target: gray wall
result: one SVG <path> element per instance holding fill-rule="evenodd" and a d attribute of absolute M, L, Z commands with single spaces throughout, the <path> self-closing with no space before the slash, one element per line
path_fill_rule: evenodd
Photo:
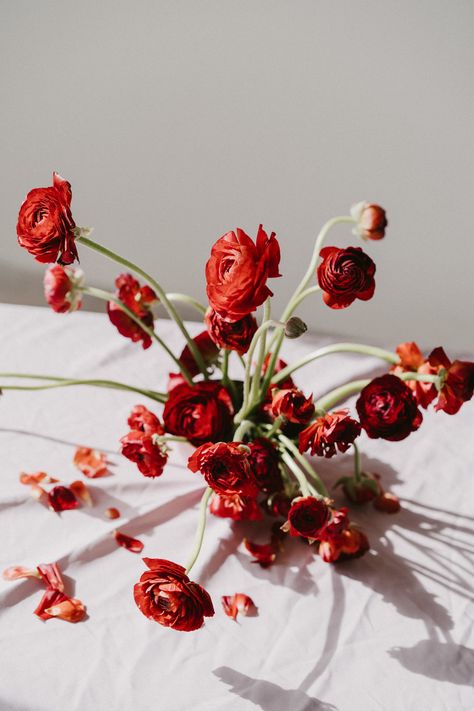
<path fill-rule="evenodd" d="M 282 279 L 273 281 L 280 307 L 305 268 L 315 233 L 326 217 L 345 213 L 351 203 L 365 198 L 385 205 L 391 222 L 386 240 L 366 246 L 377 265 L 377 290 L 371 303 L 358 302 L 340 313 L 329 309 L 316 298 L 300 311 L 313 329 L 387 342 L 414 339 L 425 345 L 443 343 L 455 350 L 472 347 L 473 185 L 473 0 L 190 0 L 2 1 L 1 6 L 1 239 L 1 301 L 42 303 L 42 267 L 15 244 L 16 212 L 28 188 L 48 185 L 53 168 L 69 179 L 73 187 L 73 211 L 77 224 L 94 225 L 96 239 L 149 267 L 168 289 L 183 290 L 204 298 L 203 268 L 213 240 L 237 225 L 254 235 L 259 222 L 277 232 L 282 248 Z M 109 287 L 117 268 L 81 249 L 82 264 L 92 285 Z M 341 245 L 354 241 L 346 227 L 334 234 Z"/>

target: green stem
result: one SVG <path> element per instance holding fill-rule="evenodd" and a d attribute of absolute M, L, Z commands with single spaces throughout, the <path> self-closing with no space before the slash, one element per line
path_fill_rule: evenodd
<path fill-rule="evenodd" d="M 162 347 L 169 356 L 175 363 L 188 383 L 192 385 L 192 379 L 188 370 L 173 353 L 167 345 L 156 333 L 154 329 L 150 328 L 130 309 L 117 297 L 113 294 L 94 287 L 85 287 L 81 289 L 84 293 L 107 302 L 111 301 L 120 307 L 121 310 L 125 313 L 146 333 Z"/>
<path fill-rule="evenodd" d="M 308 296 L 318 292 L 320 289 L 319 285 L 318 285 L 308 288 L 301 292 L 299 296 L 293 299 L 293 307 L 292 305 L 293 312 Z"/>
<path fill-rule="evenodd" d="M 354 454 L 354 479 L 358 484 L 361 480 L 361 460 L 360 451 L 358 447 L 355 442 L 353 442 Z"/>
<path fill-rule="evenodd" d="M 262 368 L 266 353 L 266 340 L 267 332 L 263 331 L 260 340 L 259 354 L 254 371 L 250 393 L 250 398 L 252 402 L 258 398 L 259 387 Z M 270 321 L 271 311 L 271 300 L 269 296 L 265 302 L 264 306 L 263 323 Z"/>
<path fill-rule="evenodd" d="M 282 459 L 287 466 L 292 471 L 298 482 L 303 496 L 312 496 L 314 489 L 310 485 L 301 469 L 297 465 L 292 457 L 285 450 L 282 454 Z"/>
<path fill-rule="evenodd" d="M 186 437 L 182 436 L 162 435 L 155 434 L 151 436 L 155 440 L 161 443 L 162 442 L 178 442 L 189 443 L 189 441 Z"/>
<path fill-rule="evenodd" d="M 193 549 L 186 567 L 186 574 L 188 576 L 199 555 L 202 546 L 206 523 L 207 508 L 208 502 L 213 491 L 210 487 L 207 487 L 202 496 L 200 504 L 199 513 L 198 526 L 196 531 Z"/>
<path fill-rule="evenodd" d="M 280 441 L 299 463 L 303 469 L 307 472 L 314 482 L 319 494 L 325 497 L 329 497 L 329 493 L 325 485 L 322 480 L 311 465 L 299 451 L 295 445 L 289 438 L 282 434 L 278 436 Z"/>
<path fill-rule="evenodd" d="M 167 299 L 172 302 L 185 303 L 191 306 L 202 315 L 205 315 L 206 311 L 206 307 L 198 301 L 192 297 L 188 295 L 180 293 L 173 293 L 167 292 L 166 295 Z"/>
<path fill-rule="evenodd" d="M 135 392 L 158 402 L 164 403 L 168 399 L 166 394 L 150 390 L 142 389 L 127 385 L 116 381 L 89 379 L 88 380 L 59 378 L 47 376 L 35 375 L 27 375 L 12 373 L 2 373 L 0 377 L 4 377 L 27 378 L 43 380 L 53 380 L 56 382 L 45 385 L 25 386 L 20 386 L 0 385 L 0 390 L 23 390 L 27 391 L 44 390 L 79 385 L 84 385 Z"/>
<path fill-rule="evenodd" d="M 285 421 L 287 419 L 283 416 L 278 416 L 274 421 L 272 425 L 268 431 L 266 431 L 265 436 L 267 438 L 271 438 L 280 428 Z"/>
<path fill-rule="evenodd" d="M 164 291 L 160 284 L 139 266 L 86 237 L 79 237 L 76 241 L 81 243 L 133 271 L 147 281 L 153 288 L 171 319 L 175 321 L 184 337 L 194 358 L 205 378 L 208 379 L 207 368 L 202 355 L 191 337 L 178 313 Z"/>
<path fill-rule="evenodd" d="M 412 381 L 427 382 L 434 383 L 435 385 L 439 384 L 440 380 L 440 376 L 437 374 L 426 374 L 414 372 L 408 371 L 410 372 L 395 373 L 401 380 L 406 381 Z"/>
<path fill-rule="evenodd" d="M 254 423 L 249 420 L 243 420 L 236 429 L 233 437 L 233 441 L 242 441 L 244 436 L 248 431 L 254 427 Z"/>
<path fill-rule="evenodd" d="M 313 361 L 333 353 L 344 352 L 359 353 L 379 358 L 393 364 L 399 363 L 399 358 L 397 354 L 383 349 L 362 344 L 352 343 L 338 343 L 318 349 L 283 369 L 272 378 L 272 383 L 276 384 L 284 380 L 297 370 Z"/>

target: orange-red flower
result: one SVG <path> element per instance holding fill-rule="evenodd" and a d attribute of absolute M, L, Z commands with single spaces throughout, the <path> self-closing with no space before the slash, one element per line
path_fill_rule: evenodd
<path fill-rule="evenodd" d="M 150 435 L 153 434 L 164 435 L 165 431 L 158 417 L 143 405 L 135 405 L 128 418 L 127 422 L 132 430 L 138 430 Z"/>
<path fill-rule="evenodd" d="M 334 562 L 348 558 L 359 557 L 365 554 L 370 547 L 366 534 L 357 527 L 350 523 L 347 513 L 347 508 L 344 507 L 340 509 L 332 509 L 330 518 L 327 524 L 320 533 L 319 540 L 319 547 L 318 551 L 321 558 L 326 562 Z"/>
<path fill-rule="evenodd" d="M 82 293 L 81 288 L 84 282 L 84 275 L 81 269 L 74 269 L 56 264 L 49 267 L 46 271 L 44 277 L 44 288 L 45 298 L 47 302 L 55 312 L 62 313 L 72 312 L 81 308 L 82 302 Z"/>
<path fill-rule="evenodd" d="M 264 302 L 268 296 L 273 295 L 267 285 L 268 278 L 279 277 L 280 248 L 274 232 L 269 237 L 260 225 L 255 243 L 244 231 L 238 228 L 235 232 L 228 232 L 216 242 L 212 248 L 210 258 L 206 265 L 207 294 L 211 307 L 226 321 L 237 321 L 246 316 Z"/>
<path fill-rule="evenodd" d="M 243 496 L 239 494 L 231 494 L 227 495 L 219 494 L 214 494 L 211 500 L 209 510 L 213 515 L 224 518 L 230 518 L 234 520 L 250 520 L 254 521 L 263 519 L 262 513 L 255 498 Z"/>
<path fill-rule="evenodd" d="M 468 401 L 473 397 L 474 387 L 474 362 L 456 360 L 451 362 L 442 348 L 438 347 L 433 350 L 428 357 L 428 363 L 432 368 L 436 369 L 440 376 L 440 389 L 437 401 L 435 405 L 435 410 L 442 410 L 448 414 L 452 415 L 457 413 L 463 404 Z"/>
<path fill-rule="evenodd" d="M 239 494 L 243 496 L 256 497 L 258 490 L 250 468 L 249 455 L 249 447 L 238 442 L 221 442 L 215 443 L 209 442 L 198 447 L 188 460 L 188 467 L 193 472 L 201 472 L 209 486 L 217 494 L 226 496 L 234 494 Z"/>
<path fill-rule="evenodd" d="M 204 617 L 211 617 L 215 614 L 211 599 L 206 590 L 196 583 L 190 581 L 183 567 L 169 560 L 144 558 L 143 559 L 149 570 L 142 574 L 140 580 L 134 587 L 134 598 L 139 609 L 147 618 L 167 627 L 181 631 L 192 631 L 198 629 L 203 625 Z"/>
<path fill-rule="evenodd" d="M 322 456 L 329 458 L 336 454 L 336 449 L 342 452 L 345 452 L 361 432 L 361 427 L 359 423 L 349 416 L 348 410 L 339 410 L 317 418 L 315 421 L 299 434 L 299 448 L 301 453 L 309 449 L 312 455 Z"/>
<path fill-rule="evenodd" d="M 139 282 L 130 274 L 125 273 L 118 276 L 115 281 L 117 298 L 143 322 L 147 328 L 153 330 L 154 321 L 151 306 L 157 299 L 155 292 L 148 286 L 140 286 Z M 114 302 L 108 302 L 107 309 L 109 318 L 120 334 L 130 339 L 134 342 L 141 342 L 144 349 L 149 348 L 152 343 L 150 335 Z"/>
<path fill-rule="evenodd" d="M 366 301 L 373 297 L 375 286 L 374 276 L 376 267 L 372 259 L 358 247 L 339 248 L 331 246 L 322 249 L 320 255 L 322 260 L 317 269 L 317 276 L 319 285 L 322 289 L 324 302 L 333 309 L 340 309 L 348 307 L 356 298 Z"/>
<path fill-rule="evenodd" d="M 18 243 L 37 259 L 41 263 L 57 262 L 64 264 L 71 264 L 79 257 L 74 239 L 74 231 L 75 225 L 70 208 L 72 194 L 70 183 L 64 179 L 57 173 L 53 173 L 53 185 L 49 187 L 32 189 L 27 195 L 20 209 L 17 226 Z"/>
<path fill-rule="evenodd" d="M 315 410 L 311 394 L 307 399 L 303 392 L 295 388 L 290 389 L 273 389 L 272 394 L 272 413 L 274 417 L 282 416 L 290 422 L 300 424 L 306 424 L 313 417 Z"/>
<path fill-rule="evenodd" d="M 266 568 L 270 566 L 275 562 L 276 556 L 280 548 L 279 541 L 273 535 L 271 542 L 266 544 L 258 544 L 251 541 L 245 537 L 243 543 L 246 549 L 254 558 L 253 563 L 258 563 L 262 568 Z"/>
<path fill-rule="evenodd" d="M 400 359 L 399 364 L 393 366 L 390 371 L 395 374 L 403 372 L 413 372 L 425 374 L 436 374 L 438 370 L 436 367 L 430 365 L 415 342 L 406 342 L 397 345 L 396 352 Z M 417 401 L 421 407 L 426 408 L 436 398 L 437 390 L 434 383 L 414 380 L 406 380 L 405 383 L 414 393 Z"/>
<path fill-rule="evenodd" d="M 237 352 L 242 355 L 248 351 L 253 337 L 257 329 L 257 323 L 254 317 L 250 313 L 236 321 L 227 321 L 211 308 L 206 311 L 205 320 L 209 335 L 216 346 Z"/>
<path fill-rule="evenodd" d="M 132 430 L 120 439 L 122 455 L 136 464 L 140 472 L 146 477 L 154 478 L 162 474 L 168 459 L 168 449 L 154 439 L 154 435 L 138 430 Z"/>
<path fill-rule="evenodd" d="M 412 432 L 418 429 L 423 418 L 411 389 L 399 378 L 390 374 L 373 379 L 361 392 L 356 404 L 356 408 L 359 415 L 360 423 L 370 438 L 381 438 L 392 441 L 398 441 L 404 439 Z"/>

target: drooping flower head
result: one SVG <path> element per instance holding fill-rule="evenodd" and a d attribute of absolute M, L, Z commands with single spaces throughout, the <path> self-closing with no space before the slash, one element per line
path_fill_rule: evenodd
<path fill-rule="evenodd" d="M 440 374 L 441 381 L 438 399 L 435 405 L 435 410 L 442 410 L 448 414 L 456 414 L 464 403 L 468 401 L 473 397 L 474 387 L 474 362 L 456 360 L 451 362 L 442 348 L 438 347 L 431 352 L 428 358 L 428 364 Z"/>
<path fill-rule="evenodd" d="M 399 363 L 391 368 L 390 372 L 395 374 L 407 372 L 412 372 L 424 374 L 436 374 L 439 370 L 435 367 L 430 365 L 418 346 L 415 342 L 407 342 L 397 345 L 396 352 L 399 357 Z M 437 397 L 437 390 L 435 384 L 431 382 L 424 382 L 416 380 L 405 380 L 406 385 L 412 390 L 420 407 L 426 408 Z"/>
<path fill-rule="evenodd" d="M 208 332 L 204 331 L 192 339 L 201 355 L 206 366 L 212 365 L 216 361 L 219 354 L 219 350 L 215 343 L 211 338 Z M 186 345 L 181 353 L 179 360 L 186 368 L 192 377 L 201 372 L 200 368 L 193 355 L 188 345 Z"/>
<path fill-rule="evenodd" d="M 49 267 L 46 271 L 44 277 L 44 288 L 45 298 L 47 302 L 55 312 L 60 313 L 72 312 L 81 308 L 82 302 L 82 295 L 81 288 L 84 283 L 84 272 L 80 269 L 74 269 L 56 264 Z"/>
<path fill-rule="evenodd" d="M 253 316 L 249 314 L 235 321 L 228 321 L 223 318 L 213 309 L 209 308 L 206 313 L 205 320 L 209 335 L 215 345 L 221 348 L 235 351 L 242 355 L 246 353 L 257 329 L 257 322 Z"/>
<path fill-rule="evenodd" d="M 366 301 L 373 297 L 375 286 L 374 276 L 376 267 L 372 259 L 359 247 L 349 247 L 344 249 L 331 246 L 322 249 L 320 253 L 322 260 L 317 269 L 318 282 L 323 292 L 323 301 L 333 309 L 340 309 L 348 307 L 356 298 Z"/>
<path fill-rule="evenodd" d="M 273 398 L 271 407 L 273 416 L 276 417 L 282 416 L 289 422 L 300 424 L 306 424 L 313 417 L 315 410 L 311 394 L 307 399 L 304 393 L 296 388 L 289 389 L 273 389 L 272 394 Z"/>
<path fill-rule="evenodd" d="M 140 472 L 146 477 L 155 478 L 162 474 L 168 459 L 168 449 L 155 439 L 154 435 L 140 430 L 132 430 L 120 439 L 122 455 L 136 464 Z"/>
<path fill-rule="evenodd" d="M 130 274 L 123 273 L 115 281 L 117 298 L 142 321 L 149 329 L 153 329 L 154 321 L 151 306 L 157 299 L 155 292 L 148 286 L 140 286 L 139 282 Z M 120 333 L 134 342 L 141 342 L 144 349 L 149 348 L 152 343 L 150 335 L 138 324 L 116 303 L 109 301 L 107 305 L 107 312 L 110 320 Z"/>
<path fill-rule="evenodd" d="M 259 437 L 248 443 L 249 451 L 250 449 L 249 458 L 252 474 L 260 490 L 266 493 L 273 493 L 279 491 L 283 488 L 283 483 L 279 465 L 280 459 L 278 450 L 274 444 L 267 438 Z"/>

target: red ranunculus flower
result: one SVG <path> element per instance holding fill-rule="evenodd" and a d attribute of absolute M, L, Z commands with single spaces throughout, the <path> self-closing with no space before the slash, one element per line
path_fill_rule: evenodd
<path fill-rule="evenodd" d="M 402 380 L 391 374 L 387 374 L 371 381 L 361 392 L 356 404 L 356 408 L 359 415 L 360 423 L 370 438 L 381 438 L 393 441 L 398 441 L 404 439 L 412 432 L 418 429 L 423 419 L 422 414 L 417 406 L 417 402 L 411 390 Z"/>
<path fill-rule="evenodd" d="M 184 436 L 193 444 L 197 446 L 206 442 L 223 440 L 227 438 L 231 432 L 234 411 L 230 394 L 218 381 L 207 381 L 196 383 L 192 387 L 186 383 L 182 383 L 171 390 L 163 412 L 163 418 L 165 429 L 169 433 L 180 436 Z"/>
<path fill-rule="evenodd" d="M 441 387 L 437 401 L 435 405 L 435 410 L 442 410 L 448 414 L 452 415 L 458 412 L 463 403 L 468 401 L 472 398 L 474 389 L 474 363 L 470 362 L 457 360 L 451 362 L 442 348 L 438 347 L 431 352 L 428 358 L 428 365 L 438 371 L 441 377 Z"/>
<path fill-rule="evenodd" d="M 283 525 L 282 530 L 289 532 L 291 536 L 300 536 L 311 540 L 317 540 L 326 524 L 330 515 L 330 511 L 324 500 L 316 498 L 312 496 L 300 497 L 293 500 L 288 516 L 287 522 Z"/>
<path fill-rule="evenodd" d="M 427 374 L 436 374 L 437 368 L 431 366 L 425 358 L 416 343 L 412 342 L 398 344 L 396 351 L 400 359 L 399 364 L 393 366 L 389 371 L 395 374 L 403 372 L 415 372 Z M 409 381 L 404 381 L 413 392 L 420 406 L 426 409 L 437 395 L 437 390 L 434 383 L 411 380 Z"/>
<path fill-rule="evenodd" d="M 117 288 L 116 295 L 121 302 L 138 317 L 149 329 L 153 329 L 154 321 L 150 307 L 157 299 L 155 292 L 148 286 L 141 287 L 139 283 L 132 275 L 123 273 L 114 281 Z M 144 349 L 149 348 L 152 343 L 151 337 L 129 316 L 115 302 L 108 302 L 107 309 L 109 318 L 120 334 L 136 342 L 141 341 Z"/>
<path fill-rule="evenodd" d="M 267 279 L 281 276 L 279 275 L 280 248 L 274 232 L 269 237 L 260 225 L 255 243 L 242 229 L 227 233 L 213 245 L 210 258 L 206 265 L 207 294 L 211 307 L 226 321 L 238 321 L 253 311 L 269 297 L 273 295 L 267 285 Z"/>
<path fill-rule="evenodd" d="M 142 405 L 136 405 L 132 410 L 127 421 L 128 424 L 132 430 L 139 430 L 148 434 L 153 434 L 164 435 L 165 431 L 158 417 L 144 406 Z"/>
<path fill-rule="evenodd" d="M 299 434 L 299 445 L 300 453 L 310 449 L 312 455 L 322 456 L 329 458 L 336 454 L 336 447 L 340 452 L 345 452 L 354 441 L 361 431 L 361 426 L 357 421 L 350 417 L 347 410 L 338 410 L 318 418 L 304 430 Z"/>
<path fill-rule="evenodd" d="M 383 238 L 385 234 L 385 229 L 388 223 L 386 218 L 386 214 L 384 209 L 378 205 L 365 202 L 361 202 L 351 207 L 351 214 L 357 221 L 357 225 L 354 232 L 366 240 L 379 240 Z"/>
<path fill-rule="evenodd" d="M 286 418 L 289 422 L 301 424 L 305 424 L 313 417 L 315 410 L 313 402 L 312 395 L 306 398 L 303 392 L 295 388 L 291 389 L 273 389 L 272 394 L 272 413 L 274 417 L 282 416 Z"/>
<path fill-rule="evenodd" d="M 82 270 L 76 268 L 76 270 L 56 264 L 47 269 L 44 276 L 44 289 L 45 297 L 47 302 L 55 312 L 62 313 L 71 312 L 80 309 L 82 304 L 82 294 L 80 289 L 83 285 L 84 281 L 84 276 Z"/>
<path fill-rule="evenodd" d="M 206 590 L 196 583 L 190 581 L 183 567 L 171 561 L 160 559 L 143 558 L 149 570 L 142 574 L 140 580 L 134 587 L 134 599 L 139 609 L 147 618 L 167 627 L 182 631 L 192 631 L 201 628 L 205 617 L 212 617 L 214 613 L 213 605 L 210 597 Z"/>
<path fill-rule="evenodd" d="M 144 476 L 154 478 L 162 474 L 168 458 L 168 451 L 166 447 L 154 442 L 153 435 L 140 430 L 132 430 L 120 439 L 122 455 L 136 464 L 139 470 Z"/>
<path fill-rule="evenodd" d="M 317 269 L 318 282 L 323 292 L 323 300 L 330 307 L 336 309 L 346 308 L 357 298 L 365 301 L 372 298 L 375 288 L 374 276 L 376 268 L 375 264 L 369 256 L 359 247 L 349 247 L 344 249 L 335 247 L 324 247 L 320 253 L 322 260 Z"/>
<path fill-rule="evenodd" d="M 230 518 L 234 520 L 250 520 L 255 521 L 263 519 L 262 513 L 255 498 L 242 496 L 240 494 L 224 495 L 213 494 L 210 505 L 210 511 L 213 515 L 224 518 Z"/>
<path fill-rule="evenodd" d="M 253 476 L 260 490 L 266 493 L 271 493 L 279 491 L 283 488 L 283 483 L 279 466 L 280 459 L 278 451 L 275 445 L 269 439 L 263 438 L 256 438 L 247 444 L 250 450 L 249 460 Z"/>
<path fill-rule="evenodd" d="M 72 193 L 70 183 L 57 174 L 53 172 L 53 186 L 44 188 L 37 188 L 30 191 L 20 209 L 17 226 L 18 243 L 37 259 L 36 260 L 43 263 L 58 262 L 62 264 L 72 264 L 78 257 L 74 236 L 75 223 L 72 217 L 70 206 Z"/>
<path fill-rule="evenodd" d="M 210 365 L 215 363 L 219 354 L 219 350 L 207 331 L 204 331 L 195 337 L 193 340 L 201 354 L 206 365 Z M 201 372 L 201 371 L 188 345 L 186 345 L 181 354 L 179 360 L 185 366 L 192 377 Z"/>
<path fill-rule="evenodd" d="M 248 350 L 253 337 L 257 329 L 257 323 L 254 317 L 250 313 L 238 320 L 230 322 L 225 320 L 213 309 L 209 308 L 206 313 L 205 322 L 211 339 L 218 347 L 236 351 L 241 355 L 245 354 Z"/>
<path fill-rule="evenodd" d="M 327 524 L 323 529 L 320 536 L 319 550 L 319 554 L 325 562 L 333 562 L 349 558 L 359 557 L 365 554 L 370 548 L 369 542 L 366 535 L 357 527 L 350 523 L 347 513 L 347 507 L 339 509 L 332 509 L 330 518 Z"/>
<path fill-rule="evenodd" d="M 223 496 L 235 494 L 251 497 L 256 497 L 258 489 L 252 475 L 249 460 L 249 447 L 238 442 L 221 442 L 215 443 L 209 442 L 198 447 L 188 460 L 188 467 L 193 472 L 201 471 L 208 485 L 216 493 Z"/>

